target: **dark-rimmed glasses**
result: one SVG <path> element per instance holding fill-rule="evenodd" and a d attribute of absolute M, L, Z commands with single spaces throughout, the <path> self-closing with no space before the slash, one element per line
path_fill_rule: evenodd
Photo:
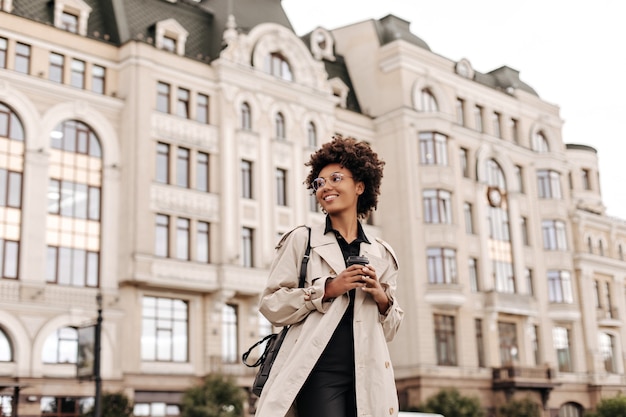
<path fill-rule="evenodd" d="M 314 191 L 318 191 L 318 190 L 326 185 L 326 181 L 328 180 L 330 184 L 335 185 L 341 182 L 344 177 L 353 178 L 351 177 L 339 172 L 333 172 L 330 176 L 325 178 L 319 177 L 313 180 L 311 184 Z"/>

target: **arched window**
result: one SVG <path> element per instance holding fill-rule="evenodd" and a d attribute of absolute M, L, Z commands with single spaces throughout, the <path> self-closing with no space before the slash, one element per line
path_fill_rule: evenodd
<path fill-rule="evenodd" d="M 623 246 L 624 245 L 620 244 L 618 246 L 618 255 L 619 259 L 623 261 L 624 259 L 624 251 Z"/>
<path fill-rule="evenodd" d="M 78 333 L 76 329 L 72 327 L 64 327 L 56 330 L 56 331 L 49 335 L 44 344 L 42 354 L 42 359 L 44 363 L 68 364 L 76 363 L 78 350 Z"/>
<path fill-rule="evenodd" d="M 317 148 L 317 133 L 315 124 L 313 122 L 309 122 L 307 126 L 307 130 L 308 146 L 311 148 Z"/>
<path fill-rule="evenodd" d="M 421 90 L 420 97 L 421 111 L 426 112 L 438 112 L 438 105 L 436 100 L 434 96 L 430 90 L 426 88 Z"/>
<path fill-rule="evenodd" d="M 22 184 L 24 160 L 24 128 L 16 113 L 6 105 L 0 102 L 0 278 L 17 279 L 19 274 L 19 259 L 21 228 L 21 210 Z"/>
<path fill-rule="evenodd" d="M 6 334 L 3 329 L 0 328 L 0 362 L 13 362 L 13 348 L 11 342 L 9 338 Z"/>
<path fill-rule="evenodd" d="M 549 152 L 549 147 L 548 142 L 543 132 L 539 131 L 535 133 L 534 132 L 532 139 L 532 147 L 533 151 L 540 153 L 544 153 Z"/>
<path fill-rule="evenodd" d="M 252 129 L 251 120 L 251 110 L 250 106 L 247 102 L 243 102 L 241 105 L 240 114 L 241 118 L 240 123 L 240 128 L 244 130 L 250 130 Z"/>
<path fill-rule="evenodd" d="M 599 348 L 604 364 L 605 371 L 609 373 L 616 373 L 616 356 L 614 338 L 612 335 L 604 332 L 600 332 L 598 340 L 599 344 Z"/>
<path fill-rule="evenodd" d="M 600 256 L 604 256 L 604 245 L 602 240 L 599 240 L 598 243 L 598 253 Z"/>
<path fill-rule="evenodd" d="M 563 404 L 559 410 L 558 417 L 583 417 L 583 412 L 582 407 L 578 404 L 571 402 Z"/>
<path fill-rule="evenodd" d="M 275 116 L 275 136 L 277 140 L 284 141 L 286 137 L 285 130 L 285 119 L 282 113 L 278 112 Z"/>
<path fill-rule="evenodd" d="M 593 254 L 593 245 L 591 237 L 588 237 L 587 240 L 587 246 L 588 252 L 589 254 Z"/>
<path fill-rule="evenodd" d="M 51 145 L 49 170 L 47 232 L 47 256 L 46 279 L 48 283 L 84 287 L 99 287 L 100 222 L 102 179 L 102 152 L 99 140 L 91 128 L 82 122 L 75 120 L 67 120 L 56 126 L 50 134 Z"/>
<path fill-rule="evenodd" d="M 269 74 L 287 81 L 293 81 L 293 77 L 290 65 L 283 55 L 277 52 L 274 52 L 266 56 L 265 69 Z"/>

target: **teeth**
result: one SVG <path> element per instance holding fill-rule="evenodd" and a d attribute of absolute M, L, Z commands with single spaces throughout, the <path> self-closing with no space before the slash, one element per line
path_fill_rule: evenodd
<path fill-rule="evenodd" d="M 330 195 L 325 197 L 324 198 L 325 201 L 329 201 L 334 199 L 338 196 L 334 195 Z"/>

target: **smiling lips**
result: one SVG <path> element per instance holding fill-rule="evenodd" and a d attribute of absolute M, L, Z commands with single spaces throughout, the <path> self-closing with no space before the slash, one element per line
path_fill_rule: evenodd
<path fill-rule="evenodd" d="M 327 202 L 332 201 L 339 196 L 337 195 L 339 194 L 330 194 L 323 197 L 323 200 Z"/>

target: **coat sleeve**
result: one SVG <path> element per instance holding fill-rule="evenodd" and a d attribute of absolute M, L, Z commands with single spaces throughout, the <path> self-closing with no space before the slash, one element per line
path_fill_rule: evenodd
<path fill-rule="evenodd" d="M 284 235 L 278 245 L 270 269 L 269 276 L 259 304 L 259 311 L 275 326 L 284 326 L 299 322 L 306 318 L 311 311 L 316 310 L 325 311 L 328 303 L 322 303 L 324 292 L 325 280 L 321 279 L 317 280 L 312 284 L 308 276 L 306 280 L 304 288 L 298 288 L 298 281 L 302 259 L 307 245 L 308 233 L 306 227 L 299 227 Z"/>
<path fill-rule="evenodd" d="M 379 315 L 387 343 L 392 341 L 396 334 L 402 321 L 404 314 L 403 310 L 399 305 L 396 296 L 397 284 L 397 280 L 399 269 L 397 258 L 393 250 L 389 244 L 379 239 L 376 240 L 383 246 L 384 257 L 391 266 L 385 270 L 384 274 L 380 280 L 390 301 L 390 306 L 384 314 Z"/>

